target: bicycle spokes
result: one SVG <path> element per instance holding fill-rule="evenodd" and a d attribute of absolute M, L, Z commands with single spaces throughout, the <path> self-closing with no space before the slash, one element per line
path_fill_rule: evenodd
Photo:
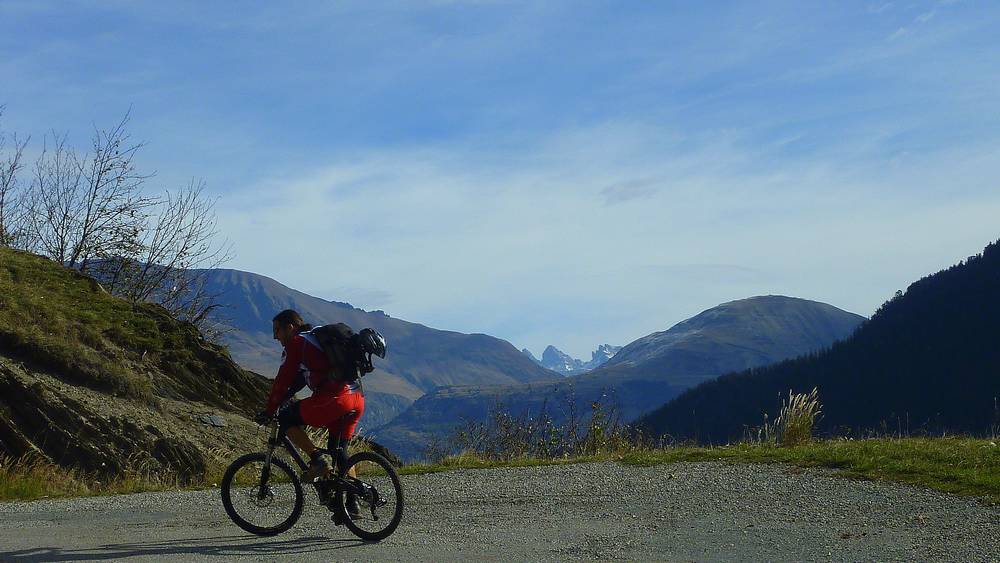
<path fill-rule="evenodd" d="M 230 517 L 239 525 L 251 532 L 265 535 L 281 529 L 298 517 L 302 506 L 301 489 L 289 467 L 273 462 L 269 463 L 262 454 L 260 457 L 246 456 L 232 465 L 223 484 L 223 499 Z"/>
<path fill-rule="evenodd" d="M 352 456 L 348 464 L 348 470 L 339 483 L 341 491 L 338 501 L 344 503 L 344 509 L 347 519 L 344 523 L 355 533 L 364 539 L 373 540 L 381 539 L 392 533 L 401 518 L 403 502 L 400 482 L 393 468 L 385 459 L 370 452 L 363 452 Z"/>

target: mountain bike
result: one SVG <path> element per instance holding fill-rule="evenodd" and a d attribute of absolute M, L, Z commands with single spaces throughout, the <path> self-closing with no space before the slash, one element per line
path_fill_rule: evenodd
<path fill-rule="evenodd" d="M 247 454 L 235 460 L 227 469 L 221 483 L 222 503 L 228 515 L 239 527 L 251 533 L 264 536 L 276 535 L 290 529 L 301 516 L 304 505 L 303 481 L 299 476 L 309 468 L 306 461 L 275 420 L 269 422 L 270 433 L 267 451 Z M 339 466 L 339 449 L 346 446 L 339 437 L 339 432 L 331 432 L 327 448 L 318 450 L 333 457 L 336 466 L 329 476 L 317 478 L 311 482 L 317 494 L 320 504 L 329 510 L 334 524 L 346 526 L 353 534 L 366 541 L 378 541 L 390 536 L 401 522 L 404 503 L 402 487 L 397 473 L 389 461 L 374 452 L 359 452 L 349 457 L 344 468 Z M 274 454 L 282 446 L 301 471 L 296 471 L 283 459 Z"/>

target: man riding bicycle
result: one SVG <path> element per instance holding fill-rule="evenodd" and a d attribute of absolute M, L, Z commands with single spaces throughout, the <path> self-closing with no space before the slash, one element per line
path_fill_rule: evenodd
<path fill-rule="evenodd" d="M 303 429 L 304 425 L 329 429 L 331 438 L 338 436 L 343 444 L 350 439 L 364 410 L 364 396 L 356 379 L 337 373 L 316 337 L 311 332 L 313 327 L 305 322 L 296 311 L 288 309 L 280 312 L 272 319 L 273 337 L 283 345 L 282 363 L 274 380 L 262 418 L 272 418 L 276 412 L 279 424 L 286 429 L 287 435 L 296 446 L 310 457 L 309 469 L 304 476 L 309 481 L 327 474 L 329 466 Z M 385 358 L 385 341 L 377 331 L 366 329 L 358 333 L 360 349 L 364 352 Z M 299 401 L 292 402 L 280 408 L 305 386 L 310 388 L 312 395 Z M 347 461 L 346 447 L 340 449 L 336 462 L 343 467 Z"/>

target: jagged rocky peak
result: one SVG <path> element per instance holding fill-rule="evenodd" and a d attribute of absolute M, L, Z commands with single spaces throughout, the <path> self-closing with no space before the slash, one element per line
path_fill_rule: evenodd
<path fill-rule="evenodd" d="M 565 375 L 576 375 L 596 368 L 602 365 L 623 347 L 604 344 L 593 351 L 591 361 L 587 362 L 574 358 L 551 345 L 545 348 L 541 360 L 535 359 L 532 353 L 526 349 L 521 351 L 544 367 Z"/>
<path fill-rule="evenodd" d="M 541 364 L 545 367 L 554 371 L 565 374 L 577 373 L 583 369 L 583 362 L 570 356 L 551 345 L 549 345 L 543 352 L 541 360 Z"/>
<path fill-rule="evenodd" d="M 524 348 L 520 351 L 524 354 L 529 358 L 536 363 L 540 364 L 540 361 L 535 357 L 531 351 L 526 348 Z"/>
<path fill-rule="evenodd" d="M 601 344 L 596 350 L 592 352 L 592 361 L 587 365 L 588 369 L 594 369 L 602 365 L 615 355 L 618 351 L 622 349 L 622 346 L 615 346 L 608 344 Z"/>

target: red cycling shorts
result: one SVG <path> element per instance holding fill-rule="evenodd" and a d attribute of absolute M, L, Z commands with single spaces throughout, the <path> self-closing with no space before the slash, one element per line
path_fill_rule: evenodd
<path fill-rule="evenodd" d="M 350 439 L 354 432 L 358 422 L 364 411 L 364 397 L 359 390 L 345 386 L 340 388 L 338 394 L 319 392 L 299 401 L 299 411 L 302 421 L 309 426 L 328 428 L 331 432 L 339 431 L 342 439 Z M 341 420 L 344 415 L 353 410 L 357 412 L 346 420 Z"/>

